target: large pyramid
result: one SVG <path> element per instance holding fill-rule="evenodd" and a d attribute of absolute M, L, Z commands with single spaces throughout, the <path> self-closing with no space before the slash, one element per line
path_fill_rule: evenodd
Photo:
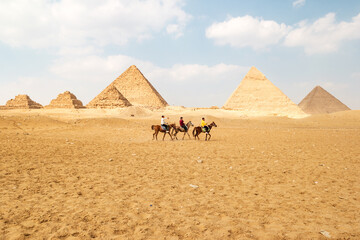
<path fill-rule="evenodd" d="M 259 70 L 252 66 L 250 70 L 246 75 L 237 88 L 232 94 L 223 107 L 223 108 L 228 109 L 239 110 L 249 116 L 274 116 L 304 117 L 307 115 L 294 103 L 278 88 L 269 81 Z"/>
<path fill-rule="evenodd" d="M 305 113 L 312 114 L 316 114 L 331 113 L 341 111 L 350 110 L 350 108 L 348 107 L 320 86 L 316 86 L 299 104 L 299 106 Z"/>
<path fill-rule="evenodd" d="M 110 85 L 114 85 L 119 92 L 134 106 L 157 107 L 155 108 L 163 107 L 167 106 L 167 103 L 140 71 L 135 65 L 131 65 L 124 73 L 122 73 L 119 77 L 113 81 Z"/>
<path fill-rule="evenodd" d="M 37 103 L 30 99 L 31 98 L 27 95 L 18 95 L 13 99 L 11 99 L 7 101 L 6 106 L 7 109 L 38 109 L 43 107 L 41 104 Z"/>
<path fill-rule="evenodd" d="M 65 91 L 65 92 L 58 95 L 57 98 L 52 100 L 49 105 L 45 106 L 45 108 L 73 108 L 77 109 L 80 108 L 84 108 L 84 107 L 81 101 L 77 99 L 75 95 L 68 91 Z"/>
<path fill-rule="evenodd" d="M 88 109 L 89 108 L 116 108 L 121 107 L 119 108 L 131 106 L 131 104 L 116 88 L 112 83 L 111 85 L 110 85 L 106 88 L 97 96 L 91 101 L 87 104 Z"/>

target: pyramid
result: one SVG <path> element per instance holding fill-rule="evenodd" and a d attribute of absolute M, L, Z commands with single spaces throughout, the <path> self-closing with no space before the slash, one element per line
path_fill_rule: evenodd
<path fill-rule="evenodd" d="M 316 114 L 331 113 L 341 111 L 350 110 L 350 108 L 348 107 L 331 94 L 324 89 L 320 86 L 316 86 L 299 104 L 299 106 L 305 113 L 312 114 Z"/>
<path fill-rule="evenodd" d="M 232 94 L 223 107 L 224 109 L 241 110 L 245 114 L 249 116 L 270 116 L 274 115 L 279 116 L 300 117 L 304 117 L 307 115 L 294 103 L 279 89 L 268 80 L 259 70 L 252 66 L 251 68 L 237 88 Z"/>
<path fill-rule="evenodd" d="M 84 108 L 84 107 L 81 101 L 77 99 L 75 95 L 68 91 L 65 91 L 65 92 L 58 95 L 57 98 L 52 100 L 49 105 L 45 106 L 45 108 L 71 108 L 73 109 Z"/>
<path fill-rule="evenodd" d="M 131 106 L 131 103 L 117 90 L 115 86 L 111 84 L 106 88 L 97 96 L 91 101 L 87 104 L 88 109 L 89 108 L 116 108 L 121 107 L 119 108 Z"/>
<path fill-rule="evenodd" d="M 41 104 L 37 103 L 30 99 L 31 98 L 27 95 L 18 95 L 13 99 L 11 99 L 7 101 L 6 106 L 7 109 L 38 109 L 43 107 Z"/>
<path fill-rule="evenodd" d="M 132 65 L 116 79 L 110 84 L 115 86 L 118 91 L 134 106 L 140 106 L 160 108 L 168 105 L 166 101 L 162 97 L 152 85 L 144 76 L 136 66 Z"/>

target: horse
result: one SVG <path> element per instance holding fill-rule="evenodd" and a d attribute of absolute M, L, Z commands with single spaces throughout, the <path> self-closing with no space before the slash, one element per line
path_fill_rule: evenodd
<path fill-rule="evenodd" d="M 188 132 L 190 127 L 193 126 L 194 126 L 192 122 L 190 120 L 186 125 L 187 129 L 185 132 L 185 129 L 179 126 L 175 126 L 177 127 L 172 129 L 172 133 L 175 137 L 178 141 L 177 137 L 177 133 L 180 132 L 184 132 L 184 134 L 182 140 L 183 140 L 186 134 L 189 136 L 189 140 L 190 138 L 190 136 Z M 175 132 L 175 134 L 173 134 L 174 130 Z"/>
<path fill-rule="evenodd" d="M 159 132 L 164 132 L 164 135 L 162 140 L 164 140 L 166 134 L 168 133 L 172 141 L 173 139 L 170 133 L 171 128 L 172 129 L 175 129 L 176 127 L 176 125 L 174 124 L 170 124 L 168 125 L 169 127 L 169 131 L 162 130 L 164 129 L 159 125 L 153 125 L 152 124 L 151 129 L 155 131 L 153 135 L 153 141 L 155 138 L 155 136 L 157 141 L 157 136 Z"/>
<path fill-rule="evenodd" d="M 198 126 L 197 128 L 196 126 L 193 130 L 193 133 L 192 131 L 194 138 L 195 136 L 195 141 L 197 137 L 200 141 L 199 136 L 199 134 L 203 132 L 202 129 L 202 127 Z M 214 122 L 212 122 L 212 123 L 208 125 L 208 132 L 206 132 L 206 136 L 205 141 L 210 140 L 211 136 L 210 133 L 212 127 L 214 127 L 212 126 L 217 127 L 216 123 Z M 207 137 L 209 134 L 209 139 L 207 139 Z"/>

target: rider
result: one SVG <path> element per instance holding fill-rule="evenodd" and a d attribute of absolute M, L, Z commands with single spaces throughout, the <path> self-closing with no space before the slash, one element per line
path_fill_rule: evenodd
<path fill-rule="evenodd" d="M 165 130 L 167 131 L 165 132 L 169 132 L 168 125 L 165 121 L 165 117 L 166 116 L 162 115 L 161 120 L 161 127 Z"/>
<path fill-rule="evenodd" d="M 205 119 L 203 116 L 201 123 L 201 127 L 206 131 L 204 132 L 208 132 L 208 127 L 206 121 L 205 123 Z"/>
<path fill-rule="evenodd" d="M 179 120 L 180 127 L 184 129 L 186 132 L 188 130 L 187 127 L 184 122 L 183 117 L 180 117 L 180 122 Z"/>

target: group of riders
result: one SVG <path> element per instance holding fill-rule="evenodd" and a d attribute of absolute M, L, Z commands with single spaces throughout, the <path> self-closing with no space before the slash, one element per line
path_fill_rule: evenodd
<path fill-rule="evenodd" d="M 163 139 L 164 140 L 166 134 L 168 134 L 172 140 L 172 134 L 177 140 L 177 134 L 178 132 L 182 132 L 184 133 L 183 140 L 186 134 L 190 138 L 188 131 L 191 126 L 194 126 L 192 122 L 190 120 L 186 125 L 182 116 L 181 118 L 180 116 L 179 123 L 180 126 L 175 126 L 177 125 L 173 123 L 171 124 L 167 123 L 164 114 L 161 118 L 161 124 L 159 125 L 152 125 L 151 129 L 155 130 L 154 134 L 153 135 L 153 140 L 157 140 L 157 136 L 159 132 L 164 132 Z M 195 138 L 195 139 L 199 139 L 199 134 L 203 132 L 204 133 L 206 134 L 205 140 L 209 140 L 211 138 L 210 131 L 212 127 L 217 127 L 217 125 L 213 122 L 209 124 L 207 124 L 204 117 L 203 117 L 201 121 L 201 125 L 197 127 L 194 127 L 192 133 Z M 170 131 L 172 131 L 171 135 Z"/>
<path fill-rule="evenodd" d="M 169 124 L 165 121 L 165 117 L 166 116 L 162 115 L 161 120 L 161 126 L 164 131 L 168 132 L 170 131 Z M 204 116 L 201 121 L 201 125 L 203 132 L 207 133 L 209 130 L 209 128 L 206 122 Z M 185 124 L 183 117 L 180 117 L 179 124 L 182 129 L 186 132 L 188 131 L 188 127 Z"/>

